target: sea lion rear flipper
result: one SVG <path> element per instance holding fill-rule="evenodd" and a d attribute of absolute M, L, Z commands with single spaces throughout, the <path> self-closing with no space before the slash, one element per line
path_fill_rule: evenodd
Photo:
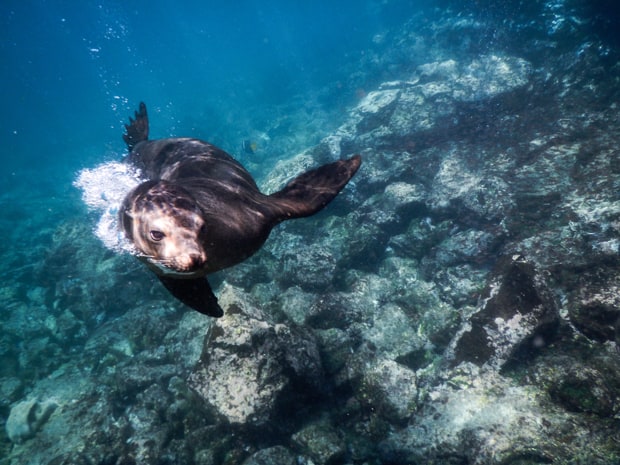
<path fill-rule="evenodd" d="M 357 171 L 361 163 L 361 155 L 355 155 L 349 159 L 342 160 L 324 165 L 300 175 L 291 181 L 281 190 L 269 196 L 280 209 L 280 220 L 309 216 L 319 211 L 335 198 Z"/>
<path fill-rule="evenodd" d="M 186 279 L 178 279 L 162 276 L 158 276 L 161 282 L 172 295 L 186 305 L 201 313 L 209 316 L 218 318 L 223 316 L 223 310 L 219 305 L 216 297 L 213 292 L 207 279 L 206 278 Z"/>
<path fill-rule="evenodd" d="M 135 111 L 135 119 L 129 117 L 130 124 L 125 126 L 126 130 L 126 134 L 123 135 L 123 138 L 130 152 L 139 142 L 148 140 L 149 127 L 147 111 L 144 103 L 140 101 L 139 110 Z"/>

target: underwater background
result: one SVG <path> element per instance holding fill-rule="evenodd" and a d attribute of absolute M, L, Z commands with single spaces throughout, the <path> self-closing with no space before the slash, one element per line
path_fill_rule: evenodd
<path fill-rule="evenodd" d="M 620 6 L 613 0 L 450 1 L 180 2 L 8 1 L 0 4 L 1 128 L 0 213 L 0 465 L 35 464 L 460 464 L 619 464 L 620 452 Z M 138 259 L 109 247 L 97 232 L 109 193 L 124 185 L 120 177 L 99 175 L 126 155 L 123 128 L 141 100 L 149 107 L 150 137 L 192 136 L 214 143 L 241 161 L 266 193 L 276 192 L 288 179 L 314 166 L 358 153 L 364 158 L 360 171 L 334 202 L 315 216 L 278 225 L 261 251 L 242 264 L 216 274 L 211 280 L 226 316 L 215 321 L 174 301 Z"/>

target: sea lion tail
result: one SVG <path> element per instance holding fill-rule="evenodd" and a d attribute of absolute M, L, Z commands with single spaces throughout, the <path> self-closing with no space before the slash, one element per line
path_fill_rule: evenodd
<path fill-rule="evenodd" d="M 280 210 L 280 221 L 309 216 L 315 214 L 331 202 L 350 180 L 360 167 L 361 155 L 354 155 L 353 157 L 324 165 L 300 175 L 291 181 L 281 190 L 269 196 Z"/>
<path fill-rule="evenodd" d="M 130 152 L 140 142 L 148 140 L 149 126 L 146 105 L 140 101 L 139 108 L 135 113 L 135 118 L 129 118 L 130 124 L 125 125 L 126 130 L 126 134 L 123 135 L 123 139 L 127 145 Z"/>

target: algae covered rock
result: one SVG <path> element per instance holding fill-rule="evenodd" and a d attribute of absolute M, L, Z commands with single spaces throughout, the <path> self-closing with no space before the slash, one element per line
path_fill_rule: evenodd
<path fill-rule="evenodd" d="M 452 373 L 451 377 L 431 391 L 423 409 L 416 415 L 411 424 L 386 438 L 380 446 L 383 458 L 391 463 L 413 464 L 422 463 L 469 463 L 478 465 L 497 464 L 548 463 L 571 463 L 576 457 L 589 458 L 586 462 L 601 465 L 615 462 L 619 456 L 612 454 L 608 458 L 597 452 L 605 443 L 607 433 L 602 429 L 595 429 L 583 434 L 589 427 L 588 419 L 580 417 L 549 404 L 547 397 L 530 386 L 519 386 L 495 373 L 488 372 L 483 376 L 478 368 L 468 365 Z M 564 441 L 567 434 L 572 438 L 569 442 Z"/>
<path fill-rule="evenodd" d="M 569 317 L 578 329 L 589 338 L 600 342 L 611 341 L 620 342 L 620 273 L 615 266 L 598 266 L 579 275 L 579 292 L 572 292 L 569 304 Z"/>
<path fill-rule="evenodd" d="M 378 89 L 367 94 L 352 111 L 350 120 L 337 130 L 338 138 L 329 140 L 330 151 L 339 155 L 343 147 L 356 149 L 361 144 L 389 147 L 394 145 L 394 141 L 412 134 L 429 132 L 437 129 L 449 115 L 456 115 L 459 104 L 488 100 L 500 94 L 513 91 L 526 85 L 531 78 L 532 66 L 526 59 L 512 56 L 487 54 L 478 57 L 470 61 L 466 58 L 459 61 L 452 59 L 427 63 L 419 66 L 412 79 L 386 82 Z"/>
<path fill-rule="evenodd" d="M 15 443 L 21 443 L 26 440 L 32 438 L 48 420 L 58 405 L 53 400 L 40 401 L 36 399 L 32 399 L 20 402 L 12 407 L 5 426 L 7 435 L 10 440 Z"/>
<path fill-rule="evenodd" d="M 276 446 L 260 450 L 245 460 L 242 465 L 297 465 L 297 461 L 293 453 L 283 446 Z"/>
<path fill-rule="evenodd" d="M 453 349 L 453 363 L 471 362 L 480 366 L 486 365 L 499 369 L 512 359 L 521 355 L 529 355 L 551 343 L 559 322 L 559 315 L 554 298 L 546 284 L 544 276 L 521 254 L 502 258 L 497 266 L 496 273 L 489 286 L 487 295 L 481 308 L 472 315 L 464 325 L 455 339 Z"/>
<path fill-rule="evenodd" d="M 225 316 L 213 324 L 205 341 L 202 357 L 190 376 L 190 385 L 211 407 L 229 423 L 239 425 L 264 426 L 286 410 L 285 406 L 293 406 L 307 395 L 314 396 L 319 392 L 323 377 L 323 371 L 316 342 L 311 334 L 289 325 L 268 323 L 262 312 L 236 297 L 234 289 L 228 288 L 221 297 L 222 301 L 229 303 Z"/>
<path fill-rule="evenodd" d="M 355 395 L 361 404 L 369 407 L 392 424 L 400 424 L 410 418 L 415 412 L 418 406 L 418 389 L 416 375 L 414 371 L 392 360 L 378 359 L 366 366 L 356 387 Z"/>
<path fill-rule="evenodd" d="M 595 348 L 584 348 L 579 356 L 559 355 L 542 356 L 528 369 L 527 373 L 536 385 L 548 393 L 552 401 L 571 412 L 579 412 L 604 418 L 612 418 L 620 413 L 620 404 L 617 399 L 620 391 L 620 371 L 617 367 L 620 363 L 620 354 Z"/>
<path fill-rule="evenodd" d="M 345 445 L 337 430 L 326 421 L 319 421 L 306 426 L 301 430 L 291 436 L 292 442 L 297 449 L 305 455 L 309 456 L 317 465 L 327 465 L 331 463 L 336 463 L 345 454 Z"/>

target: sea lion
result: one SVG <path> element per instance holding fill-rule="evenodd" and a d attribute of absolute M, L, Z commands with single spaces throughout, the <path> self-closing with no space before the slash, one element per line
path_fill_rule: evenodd
<path fill-rule="evenodd" d="M 337 161 L 299 175 L 278 192 L 268 195 L 261 193 L 251 175 L 231 156 L 212 144 L 194 138 L 172 138 L 148 140 L 149 127 L 146 106 L 141 102 L 134 118 L 130 118 L 123 138 L 130 152 L 125 161 L 139 168 L 148 180 L 140 184 L 126 195 L 119 210 L 119 223 L 123 232 L 136 249 L 138 257 L 152 269 L 166 288 L 180 301 L 199 312 L 214 317 L 221 317 L 223 313 L 205 275 L 242 262 L 256 252 L 265 242 L 273 227 L 285 220 L 310 216 L 325 207 L 344 187 L 362 164 L 358 154 L 346 160 Z"/>

